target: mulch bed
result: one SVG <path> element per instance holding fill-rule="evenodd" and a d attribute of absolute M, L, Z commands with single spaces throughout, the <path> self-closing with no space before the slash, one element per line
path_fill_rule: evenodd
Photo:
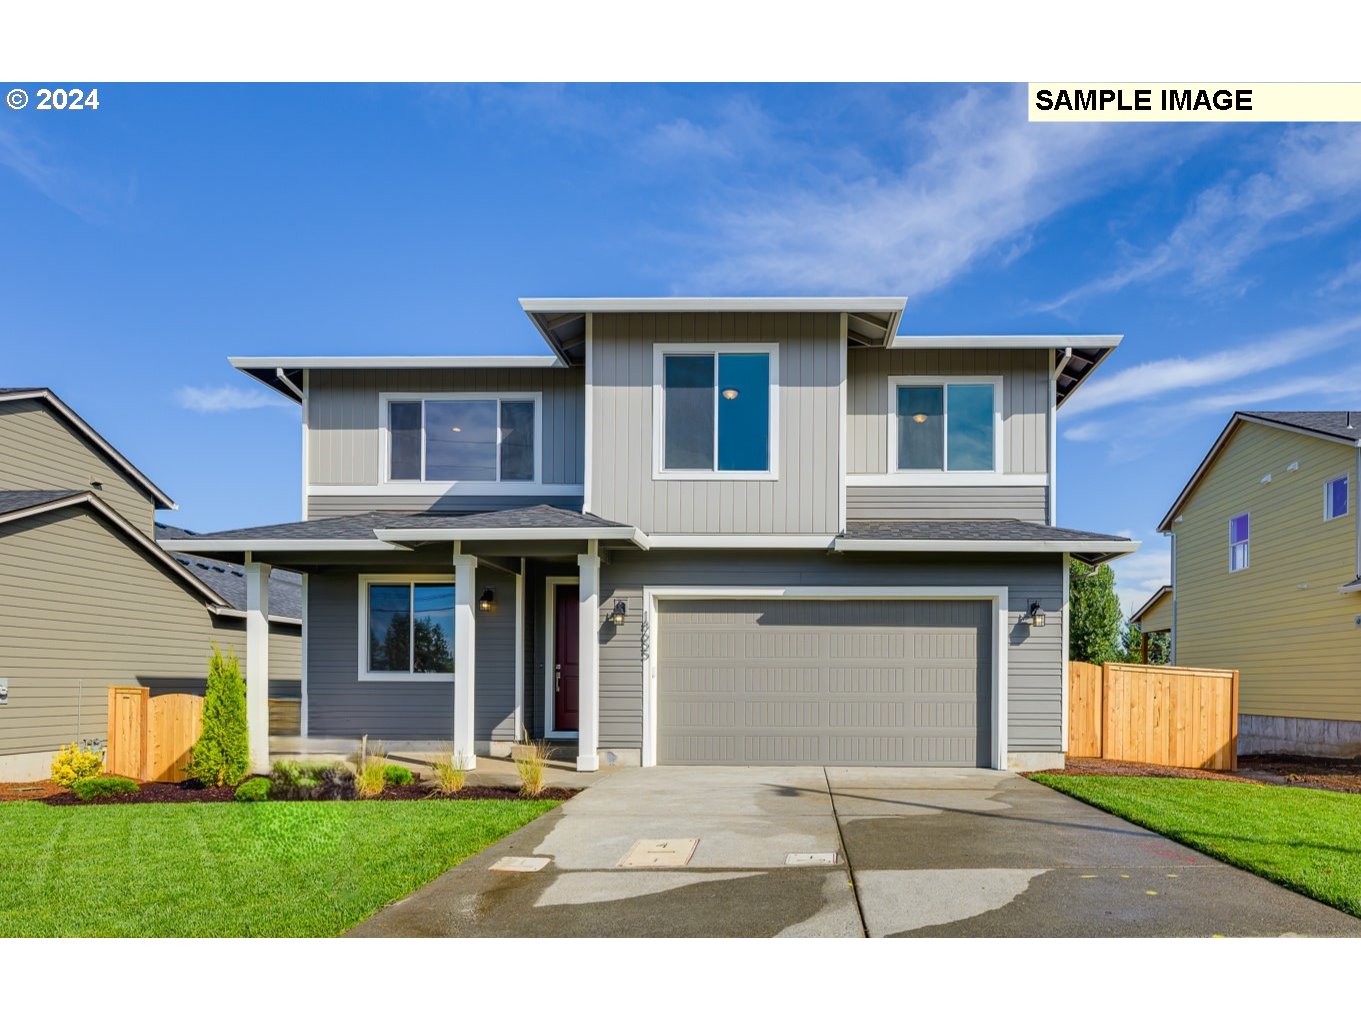
<path fill-rule="evenodd" d="M 1064 769 L 1043 770 L 1045 774 L 1105 776 L 1152 777 L 1163 778 L 1200 779 L 1253 783 L 1259 780 L 1232 773 L 1189 768 L 1173 767 L 1086 758 L 1069 757 Z"/>
<path fill-rule="evenodd" d="M 234 791 L 228 787 L 199 787 L 193 784 L 151 783 L 141 786 L 137 793 L 122 795 L 91 801 L 81 801 L 70 791 L 47 781 L 36 781 L 27 783 L 0 784 L 0 801 L 39 801 L 56 806 L 89 806 L 106 804 L 155 803 L 204 803 L 233 801 Z M 441 800 L 511 800 L 522 799 L 518 788 L 468 785 L 457 794 L 444 795 L 429 787 L 417 783 L 404 786 L 388 786 L 378 800 L 408 801 L 432 799 Z M 537 799 L 566 800 L 579 791 L 549 787 Z"/>
<path fill-rule="evenodd" d="M 1235 773 L 1083 758 L 1069 758 L 1064 769 L 1044 770 L 1050 774 L 1101 776 L 1123 776 L 1211 780 L 1266 785 L 1284 785 L 1301 786 L 1338 792 L 1361 793 L 1361 759 L 1333 759 L 1275 755 L 1240 756 L 1239 770 Z"/>

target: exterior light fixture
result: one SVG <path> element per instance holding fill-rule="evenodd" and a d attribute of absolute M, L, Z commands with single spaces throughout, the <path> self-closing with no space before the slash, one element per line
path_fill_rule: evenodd
<path fill-rule="evenodd" d="M 490 611 L 495 605 L 495 594 L 494 589 L 490 587 L 486 587 L 482 591 L 478 602 L 478 606 L 481 611 L 486 612 Z"/>
<path fill-rule="evenodd" d="M 1039 601 L 1033 601 L 1030 606 L 1028 612 L 1028 619 L 1030 626 L 1037 628 L 1045 626 L 1045 615 L 1040 605 Z"/>
<path fill-rule="evenodd" d="M 624 623 L 626 616 L 626 604 L 624 600 L 616 600 L 610 613 L 608 619 L 611 624 L 618 626 Z"/>
<path fill-rule="evenodd" d="M 920 413 L 912 415 L 912 420 L 916 423 L 920 424 L 925 423 L 927 419 L 927 415 Z"/>
<path fill-rule="evenodd" d="M 722 390 L 722 396 L 728 400 L 734 400 L 739 396 L 739 392 L 737 389 L 729 387 Z"/>
<path fill-rule="evenodd" d="M 461 427 L 457 426 L 453 426 L 451 431 L 455 433 L 461 433 Z"/>

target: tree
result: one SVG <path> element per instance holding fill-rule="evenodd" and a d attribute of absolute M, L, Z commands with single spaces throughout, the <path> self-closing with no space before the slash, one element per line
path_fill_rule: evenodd
<path fill-rule="evenodd" d="M 1125 626 L 1122 636 L 1124 660 L 1133 663 L 1143 662 L 1143 633 L 1139 624 L 1129 620 Z M 1166 664 L 1170 658 L 1170 635 L 1165 631 L 1148 634 L 1148 664 Z"/>
<path fill-rule="evenodd" d="M 200 736 L 192 748 L 190 761 L 186 770 L 190 777 L 210 785 L 238 785 L 249 772 L 250 761 L 245 682 L 236 655 L 231 652 L 225 654 L 213 643 L 203 705 Z"/>
<path fill-rule="evenodd" d="M 1094 569 L 1088 565 L 1075 560 L 1070 563 L 1070 654 L 1073 660 L 1097 664 L 1122 660 L 1124 654 L 1121 641 L 1122 610 L 1114 588 L 1115 576 L 1109 565 L 1104 564 Z"/>

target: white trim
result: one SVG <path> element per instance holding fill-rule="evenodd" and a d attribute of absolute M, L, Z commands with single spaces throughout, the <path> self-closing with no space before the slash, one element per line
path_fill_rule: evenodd
<path fill-rule="evenodd" d="M 541 391 L 422 392 L 379 391 L 378 451 L 377 491 L 392 493 L 394 483 L 420 493 L 453 491 L 454 485 L 474 483 L 489 487 L 488 492 L 508 495 L 508 486 L 532 487 L 535 492 L 542 490 L 542 438 L 543 420 Z M 495 462 L 497 476 L 495 480 L 426 479 L 426 403 L 443 401 L 496 402 L 496 423 L 497 447 Z M 533 475 L 531 479 L 501 480 L 501 402 L 532 402 L 534 406 L 534 430 Z M 390 452 L 389 407 L 392 402 L 421 402 L 421 435 L 420 439 L 421 479 L 392 480 L 390 476 Z"/>
<path fill-rule="evenodd" d="M 599 770 L 600 698 L 599 659 L 600 655 L 599 631 L 600 561 L 597 542 L 591 541 L 588 552 L 577 556 L 579 575 L 579 666 L 578 753 L 575 768 L 582 773 Z"/>
<path fill-rule="evenodd" d="M 478 368 L 545 368 L 566 367 L 554 356 L 380 356 L 318 356 L 274 357 L 234 356 L 228 358 L 229 363 L 238 370 L 345 369 Z"/>
<path fill-rule="evenodd" d="M 1350 472 L 1324 481 L 1324 521 L 1327 522 L 1347 517 L 1351 512 L 1353 499 L 1352 494 L 1353 489 Z M 1332 504 L 1330 488 L 1335 484 L 1340 481 L 1345 483 L 1347 500 L 1346 509 L 1342 514 L 1331 514 Z"/>
<path fill-rule="evenodd" d="M 1003 409 L 1004 389 L 1002 376 L 962 375 L 908 375 L 888 376 L 889 394 L 888 433 L 889 474 L 909 484 L 955 484 L 951 482 L 933 482 L 932 479 L 964 477 L 989 480 L 998 483 L 1005 478 L 1003 459 Z M 953 385 L 977 385 L 990 384 L 993 388 L 993 434 L 992 469 L 986 470 L 954 469 L 949 466 L 949 387 Z M 942 387 L 942 450 L 944 467 L 940 470 L 899 468 L 898 429 L 898 389 L 909 386 Z"/>
<path fill-rule="evenodd" d="M 847 483 L 850 487 L 892 487 L 909 485 L 913 487 L 1016 487 L 1045 487 L 1050 480 L 1046 474 L 1010 474 L 1002 472 L 951 472 L 945 471 L 923 472 L 898 471 L 887 474 L 853 474 L 848 476 Z"/>
<path fill-rule="evenodd" d="M 1170 537 L 1170 578 L 1172 593 L 1171 614 L 1172 612 L 1171 631 L 1169 645 L 1169 665 L 1177 665 L 1177 625 L 1178 603 L 1177 580 L 1177 549 L 1176 532 L 1171 532 Z"/>
<path fill-rule="evenodd" d="M 361 682 L 390 683 L 452 683 L 458 671 L 458 650 L 464 633 L 458 613 L 459 593 L 456 575 L 431 573 L 418 574 L 404 573 L 358 574 L 358 647 L 357 680 Z M 368 616 L 368 589 L 373 584 L 388 584 L 403 583 L 410 584 L 440 582 L 455 585 L 455 673 L 370 672 L 368 666 L 369 659 L 368 650 L 369 625 Z M 414 628 L 414 610 L 411 615 L 411 623 Z M 462 559 L 476 559 L 470 556 Z"/>
<path fill-rule="evenodd" d="M 1061 750 L 1067 755 L 1069 744 L 1070 687 L 1071 683 L 1069 669 L 1071 640 L 1070 623 L 1071 579 L 1070 575 L 1071 555 L 1064 552 L 1062 559 L 1062 589 L 1061 622 L 1063 655 L 1062 660 L 1061 739 Z"/>
<path fill-rule="evenodd" d="M 393 496 L 476 496 L 480 495 L 553 497 L 558 496 L 584 496 L 583 485 L 515 481 L 499 482 L 455 480 L 428 482 L 405 481 L 360 485 L 315 483 L 306 487 L 308 496 L 363 496 L 370 497 Z"/>
<path fill-rule="evenodd" d="M 1124 555 L 1136 552 L 1142 544 L 1137 541 L 1105 541 L 1048 539 L 997 541 L 917 540 L 836 538 L 833 549 L 840 552 L 861 551 L 943 552 L 1002 552 L 1103 554 Z"/>
<path fill-rule="evenodd" d="M 891 599 L 992 601 L 992 702 L 993 768 L 1006 769 L 1008 740 L 1006 715 L 1009 635 L 1009 589 L 1005 586 L 909 586 L 905 587 L 805 586 L 744 587 L 740 586 L 644 586 L 643 593 L 649 639 L 641 669 L 644 694 L 644 723 L 642 761 L 643 766 L 655 766 L 657 750 L 657 649 L 659 645 L 658 600 L 793 598 L 827 600 Z"/>
<path fill-rule="evenodd" d="M 848 313 L 843 312 L 840 317 L 839 355 L 838 414 L 839 446 L 839 507 L 838 530 L 844 532 L 847 524 L 848 480 L 848 372 L 849 330 Z"/>
<path fill-rule="evenodd" d="M 207 606 L 208 611 L 214 615 L 222 617 L 244 619 L 248 616 L 246 611 L 229 607 Z M 268 619 L 271 624 L 287 626 L 302 626 L 302 619 L 271 614 Z"/>
<path fill-rule="evenodd" d="M 456 760 L 467 769 L 476 769 L 475 690 L 476 685 L 477 557 L 462 554 L 459 546 L 455 545 L 451 561 L 454 571 L 455 595 L 454 615 L 455 635 L 455 671 L 454 684 L 453 753 Z"/>
<path fill-rule="evenodd" d="M 169 551 L 202 552 L 299 552 L 336 551 L 406 551 L 385 541 L 361 539 L 203 539 L 186 538 L 162 541 L 160 546 Z"/>
<path fill-rule="evenodd" d="M 582 513 L 590 513 L 591 499 L 594 425 L 593 412 L 593 315 L 587 314 L 585 322 L 584 381 L 583 464 Z"/>
<path fill-rule="evenodd" d="M 525 618 L 524 610 L 525 606 L 524 581 L 526 566 L 525 558 L 521 556 L 519 571 L 515 574 L 514 587 L 515 613 L 514 623 L 515 629 L 515 647 L 514 719 L 515 723 L 514 739 L 518 741 L 525 735 L 524 720 L 525 652 L 524 646 Z"/>
<path fill-rule="evenodd" d="M 545 578 L 545 615 L 544 702 L 543 735 L 551 739 L 576 738 L 578 734 L 576 730 L 568 731 L 558 730 L 555 725 L 556 697 L 553 680 L 555 661 L 556 615 L 556 587 L 563 585 L 579 586 L 579 576 L 552 575 Z"/>
<path fill-rule="evenodd" d="M 630 541 L 644 549 L 649 547 L 648 539 L 638 528 L 626 525 L 617 527 L 467 528 L 430 528 L 426 529 L 382 528 L 375 529 L 375 533 L 382 541 L 396 543 L 463 540 L 468 541 L 527 541 L 582 540 Z"/>
<path fill-rule="evenodd" d="M 1250 549 L 1252 529 L 1251 520 L 1251 511 L 1241 513 L 1231 514 L 1228 519 L 1229 542 L 1228 573 L 1241 573 L 1249 569 L 1251 565 L 1251 553 Z M 1248 538 L 1240 542 L 1235 542 L 1233 538 L 1233 523 L 1239 518 L 1247 518 Z M 1244 563 L 1242 567 L 1234 567 L 1234 551 L 1238 545 L 1244 546 Z"/>
<path fill-rule="evenodd" d="M 302 443 L 301 456 L 302 465 L 301 504 L 301 521 L 309 520 L 309 498 L 311 485 L 310 468 L 310 403 L 309 370 L 303 369 L 303 386 L 301 398 L 301 439 Z"/>
<path fill-rule="evenodd" d="M 776 481 L 779 477 L 779 436 L 780 380 L 778 343 L 707 342 L 703 343 L 653 343 L 653 417 L 652 442 L 653 452 L 652 475 L 654 481 L 677 480 L 745 480 Z M 718 402 L 719 398 L 717 360 L 719 354 L 764 354 L 768 356 L 768 469 L 760 471 L 718 469 Z M 664 469 L 665 437 L 665 405 L 664 360 L 667 354 L 706 354 L 714 356 L 714 469 Z"/>
<path fill-rule="evenodd" d="M 830 297 L 664 297 L 638 298 L 616 297 L 581 298 L 521 298 L 518 303 L 526 313 L 535 314 L 559 313 L 691 312 L 868 312 L 873 314 L 902 315 L 907 298 L 894 296 Z"/>
<path fill-rule="evenodd" d="M 309 638 L 308 608 L 309 594 L 308 573 L 301 574 L 301 597 L 302 607 L 300 643 L 300 737 L 306 739 L 309 735 L 309 686 L 308 682 L 309 662 L 308 648 Z"/>
<path fill-rule="evenodd" d="M 251 562 L 244 566 L 246 593 L 246 706 L 250 767 L 252 772 L 262 774 L 269 772 L 269 726 L 268 693 L 270 676 L 269 659 L 269 581 L 272 568 L 269 564 Z"/>
<path fill-rule="evenodd" d="M 896 348 L 947 349 L 1032 349 L 1074 347 L 1093 349 L 1112 349 L 1118 347 L 1124 335 L 1096 335 L 1066 334 L 1044 335 L 918 335 L 900 334 L 894 337 L 890 347 Z"/>
<path fill-rule="evenodd" d="M 1048 427 L 1047 450 L 1047 493 L 1048 523 L 1052 526 L 1057 526 L 1057 506 L 1058 480 L 1057 449 L 1058 445 L 1057 426 L 1057 381 L 1072 358 L 1072 347 L 1067 347 L 1061 359 L 1056 359 L 1056 351 L 1050 350 L 1050 375 L 1048 391 L 1047 422 Z"/>
<path fill-rule="evenodd" d="M 830 549 L 837 536 L 814 534 L 801 535 L 777 534 L 734 534 L 718 535 L 696 534 L 675 534 L 657 535 L 647 535 L 649 547 L 655 549 L 724 549 L 729 548 L 752 549 Z"/>

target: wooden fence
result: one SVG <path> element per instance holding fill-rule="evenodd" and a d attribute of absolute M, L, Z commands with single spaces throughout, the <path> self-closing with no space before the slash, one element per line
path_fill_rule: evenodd
<path fill-rule="evenodd" d="M 107 771 L 146 782 L 178 782 L 187 778 L 186 768 L 190 751 L 200 732 L 203 700 L 201 696 L 179 693 L 152 696 L 149 689 L 141 687 L 109 687 Z"/>
<path fill-rule="evenodd" d="M 1172 766 L 1230 770 L 1237 768 L 1238 702 L 1238 671 L 1111 663 L 1101 666 L 1075 662 L 1069 664 L 1070 683 L 1068 753 L 1071 757 L 1088 757 Z"/>

